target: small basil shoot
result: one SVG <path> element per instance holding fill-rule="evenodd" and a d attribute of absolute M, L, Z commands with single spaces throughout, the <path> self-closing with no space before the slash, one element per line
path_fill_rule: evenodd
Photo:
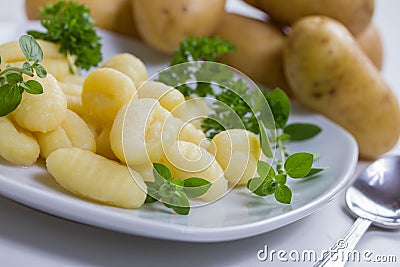
<path fill-rule="evenodd" d="M 35 74 L 41 78 L 46 77 L 47 73 L 43 66 L 39 63 L 43 60 L 43 52 L 40 46 L 32 36 L 28 35 L 22 35 L 19 39 L 19 45 L 26 59 L 21 68 L 8 65 L 2 70 L 0 68 L 0 116 L 4 116 L 10 113 L 16 109 L 22 100 L 22 94 L 24 91 L 30 94 L 39 94 L 43 93 L 43 88 L 41 84 L 34 80 L 28 80 L 24 81 L 23 75 L 30 77 L 34 77 Z M 0 64 L 1 62 L 1 56 L 0 58 Z"/>
<path fill-rule="evenodd" d="M 211 183 L 201 178 L 194 177 L 183 180 L 172 177 L 172 174 L 170 170 L 166 165 L 159 163 L 153 163 L 153 172 L 154 182 L 146 182 L 148 191 L 145 203 L 153 203 L 159 201 L 169 208 L 170 208 L 178 214 L 183 215 L 189 214 L 190 208 L 189 198 L 196 198 L 201 196 L 207 192 L 211 185 Z"/>

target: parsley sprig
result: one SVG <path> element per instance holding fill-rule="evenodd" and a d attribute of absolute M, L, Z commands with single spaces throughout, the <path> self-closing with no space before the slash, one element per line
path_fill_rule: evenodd
<path fill-rule="evenodd" d="M 24 91 L 31 94 L 39 94 L 43 93 L 43 88 L 41 84 L 34 80 L 24 80 L 24 75 L 32 77 L 36 74 L 38 77 L 42 78 L 46 77 L 47 73 L 44 67 L 40 63 L 43 59 L 43 52 L 40 46 L 32 36 L 28 35 L 22 35 L 19 39 L 19 45 L 26 59 L 21 68 L 8 65 L 2 70 L 0 68 L 0 116 L 4 116 L 10 113 L 16 109 L 22 100 L 22 94 Z M 0 58 L 0 64 L 1 62 L 1 56 Z"/>
<path fill-rule="evenodd" d="M 145 203 L 153 203 L 159 201 L 167 207 L 173 209 L 177 214 L 184 215 L 189 214 L 190 208 L 189 198 L 196 198 L 201 196 L 207 192 L 211 185 L 211 183 L 204 179 L 195 177 L 189 178 L 184 180 L 176 178 L 173 178 L 171 171 L 166 165 L 159 163 L 153 163 L 153 172 L 154 182 L 146 182 L 148 192 Z"/>
<path fill-rule="evenodd" d="M 100 38 L 95 31 L 94 21 L 90 15 L 90 10 L 85 6 L 73 1 L 70 2 L 60 1 L 41 8 L 41 24 L 48 31 L 42 32 L 32 30 L 27 32 L 37 39 L 41 39 L 60 44 L 60 52 L 66 55 L 72 62 L 69 62 L 71 72 L 74 72 L 75 66 L 80 69 L 89 70 L 92 66 L 97 66 L 102 59 Z"/>
<path fill-rule="evenodd" d="M 208 118 L 203 120 L 202 128 L 210 139 L 223 130 L 234 128 L 232 117 L 233 112 L 239 117 L 246 129 L 260 136 L 261 146 L 263 153 L 270 161 L 259 161 L 257 168 L 258 176 L 249 181 L 247 187 L 253 193 L 260 196 L 274 195 L 276 200 L 282 203 L 290 203 L 292 198 L 292 191 L 286 184 L 288 177 L 296 179 L 312 176 L 322 171 L 322 168 L 313 168 L 314 158 L 312 154 L 304 152 L 290 154 L 284 144 L 289 141 L 302 141 L 316 136 L 321 130 L 317 125 L 302 123 L 288 124 L 291 106 L 289 98 L 282 90 L 278 89 L 269 92 L 263 89 L 262 96 L 269 105 L 274 119 L 276 134 L 268 135 L 271 125 L 264 125 L 258 114 L 254 113 L 252 107 L 260 96 L 256 90 L 252 91 L 243 80 L 234 77 L 233 73 L 223 66 L 216 64 L 205 64 L 198 68 L 182 66 L 178 68 L 171 68 L 173 71 L 163 71 L 159 76 L 159 81 L 163 82 L 178 89 L 186 96 L 196 95 L 200 97 L 210 96 L 216 99 L 212 107 L 215 112 Z M 174 66 L 178 64 L 199 60 L 208 61 L 214 61 L 223 54 L 234 51 L 235 47 L 228 42 L 217 38 L 196 38 L 190 37 L 182 43 L 175 53 L 175 57 L 169 65 Z M 201 82 L 186 84 L 190 81 L 212 81 L 216 84 Z M 279 152 L 274 158 L 272 146 Z"/>

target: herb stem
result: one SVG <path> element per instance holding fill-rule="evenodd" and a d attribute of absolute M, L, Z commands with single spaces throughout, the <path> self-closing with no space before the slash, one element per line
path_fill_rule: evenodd
<path fill-rule="evenodd" d="M 0 76 L 2 76 L 8 72 L 18 72 L 26 75 L 32 77 L 34 76 L 34 73 L 23 69 L 22 68 L 14 67 L 9 67 L 7 68 L 2 71 L 0 71 Z"/>
<path fill-rule="evenodd" d="M 277 143 L 278 149 L 279 147 L 280 155 L 281 160 L 280 158 L 280 160 L 282 163 L 285 162 L 286 159 L 285 154 L 285 149 L 280 138 L 278 138 Z"/>

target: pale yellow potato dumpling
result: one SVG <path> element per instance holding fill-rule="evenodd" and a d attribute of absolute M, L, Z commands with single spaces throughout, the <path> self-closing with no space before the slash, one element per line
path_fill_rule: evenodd
<path fill-rule="evenodd" d="M 62 81 L 62 82 L 70 84 L 83 85 L 85 77 L 75 74 L 68 73 L 64 78 Z"/>
<path fill-rule="evenodd" d="M 81 116 L 85 113 L 83 107 L 81 94 L 82 96 L 82 85 L 77 84 L 68 82 L 59 82 L 59 84 L 66 97 L 67 101 L 67 106 L 68 108 Z"/>
<path fill-rule="evenodd" d="M 0 45 L 0 53 L 2 61 L 3 62 L 9 63 L 21 61 L 25 61 L 26 59 L 21 49 L 18 41 L 13 41 Z M 48 41 L 40 40 L 36 40 L 42 49 L 44 58 L 49 58 L 62 60 L 66 60 L 65 56 L 59 52 L 59 45 Z"/>
<path fill-rule="evenodd" d="M 141 85 L 138 88 L 138 98 L 152 98 L 157 99 L 164 108 L 171 112 L 180 105 L 185 102 L 185 97 L 181 92 L 174 88 L 165 84 L 160 82 L 151 81 L 147 81 L 139 84 Z"/>
<path fill-rule="evenodd" d="M 122 161 L 127 162 L 130 166 L 141 165 L 150 161 L 153 162 L 159 160 L 164 153 L 165 148 L 172 145 L 177 138 L 177 134 L 182 121 L 173 117 L 170 112 L 161 106 L 157 100 L 149 98 L 143 98 L 141 99 L 133 100 L 129 105 L 125 106 L 120 110 L 115 118 L 110 134 L 110 141 L 111 147 L 115 155 Z"/>
<path fill-rule="evenodd" d="M 103 63 L 102 67 L 112 68 L 117 70 L 125 74 L 138 86 L 138 82 L 147 80 L 148 76 L 147 70 L 143 62 L 138 58 L 131 54 L 127 53 L 122 53 L 114 56 L 108 59 Z"/>
<path fill-rule="evenodd" d="M 204 118 L 208 117 L 209 115 L 209 107 L 205 100 L 202 98 L 188 98 L 184 103 L 176 107 L 172 112 L 172 113 L 175 117 L 180 119 L 185 122 L 189 122 L 193 124 L 196 128 L 201 129 L 201 124 Z"/>
<path fill-rule="evenodd" d="M 129 103 L 136 93 L 136 87 L 128 76 L 117 70 L 110 68 L 100 68 L 89 73 L 84 82 L 82 93 L 82 104 L 86 113 L 101 123 L 111 124 L 120 108 L 126 104 Z"/>
<path fill-rule="evenodd" d="M 60 126 L 55 130 L 44 133 L 35 133 L 40 146 L 41 154 L 42 158 L 47 158 L 52 152 L 60 148 L 67 147 L 77 147 L 95 152 L 96 152 L 96 143 L 93 135 L 91 131 L 83 119 L 78 116 L 77 114 L 70 110 L 67 110 L 66 115 Z"/>
<path fill-rule="evenodd" d="M 22 101 L 15 111 L 12 112 L 13 117 L 20 126 L 31 131 L 36 131 L 44 133 L 56 129 L 64 119 L 67 108 L 67 101 L 65 96 L 56 79 L 50 73 L 45 78 L 33 77 L 32 79 L 41 83 L 44 93 L 35 95 L 24 92 L 22 95 Z"/>
<path fill-rule="evenodd" d="M 143 205 L 146 197 L 147 189 L 140 174 L 133 171 L 130 173 L 127 167 L 98 155 L 90 151 L 72 147 L 74 148 L 61 148 L 50 154 L 46 161 L 46 165 L 49 172 L 61 186 L 74 194 L 110 205 L 125 208 L 138 208 Z"/>
<path fill-rule="evenodd" d="M 99 134 L 95 137 L 96 141 L 96 153 L 109 159 L 114 160 L 118 160 L 118 159 L 113 152 L 111 148 L 110 139 L 111 125 L 107 125 L 100 130 Z"/>
<path fill-rule="evenodd" d="M 8 117 L 0 117 L 0 156 L 15 165 L 24 166 L 29 166 L 35 164 L 39 155 L 40 151 L 38 143 L 34 136 L 29 132 L 23 129 L 17 125 Z"/>
<path fill-rule="evenodd" d="M 189 123 L 182 123 L 182 125 L 178 134 L 178 140 L 183 141 L 190 142 L 203 147 L 208 146 L 209 142 L 204 133 L 204 132 L 196 128 L 193 124 Z"/>
<path fill-rule="evenodd" d="M 258 161 L 260 157 L 261 151 L 259 138 L 254 133 L 241 129 L 228 129 L 230 130 L 223 131 L 214 136 L 211 143 L 215 144 L 215 155 L 217 160 L 225 172 L 225 177 L 231 184 L 245 185 L 249 179 L 253 178 L 256 171 Z"/>
<path fill-rule="evenodd" d="M 48 73 L 52 74 L 58 81 L 62 81 L 67 76 L 70 71 L 68 62 L 65 60 L 49 58 L 44 58 L 42 62 L 43 63 L 41 63 Z"/>
<path fill-rule="evenodd" d="M 134 166 L 133 170 L 137 172 L 144 178 L 142 179 L 146 182 L 154 182 L 153 169 L 153 164 L 150 162 L 143 164 Z"/>
<path fill-rule="evenodd" d="M 197 177 L 202 178 L 212 183 L 212 184 L 208 191 L 202 196 L 199 198 L 205 201 L 213 201 L 223 196 L 228 191 L 228 183 L 224 176 L 224 172 L 222 168 L 216 160 L 213 155 L 203 148 L 193 143 L 182 141 L 178 141 L 166 151 L 166 153 L 161 162 L 167 165 L 171 170 L 174 177 L 182 179 L 185 179 L 193 177 Z"/>

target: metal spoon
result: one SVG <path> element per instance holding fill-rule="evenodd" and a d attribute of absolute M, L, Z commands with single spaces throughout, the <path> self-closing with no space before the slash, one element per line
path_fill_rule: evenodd
<path fill-rule="evenodd" d="M 333 266 L 337 267 L 346 265 L 346 261 L 337 261 L 338 257 L 331 257 L 336 253 L 340 253 L 340 255 L 349 255 L 354 249 L 359 240 L 371 224 L 382 228 L 393 229 L 400 227 L 400 155 L 395 156 L 388 156 L 378 159 L 367 167 L 360 175 L 352 186 L 347 189 L 346 194 L 346 201 L 347 205 L 354 215 L 358 217 L 353 225 L 343 238 L 339 240 L 336 244 L 314 267 L 329 266 Z"/>

